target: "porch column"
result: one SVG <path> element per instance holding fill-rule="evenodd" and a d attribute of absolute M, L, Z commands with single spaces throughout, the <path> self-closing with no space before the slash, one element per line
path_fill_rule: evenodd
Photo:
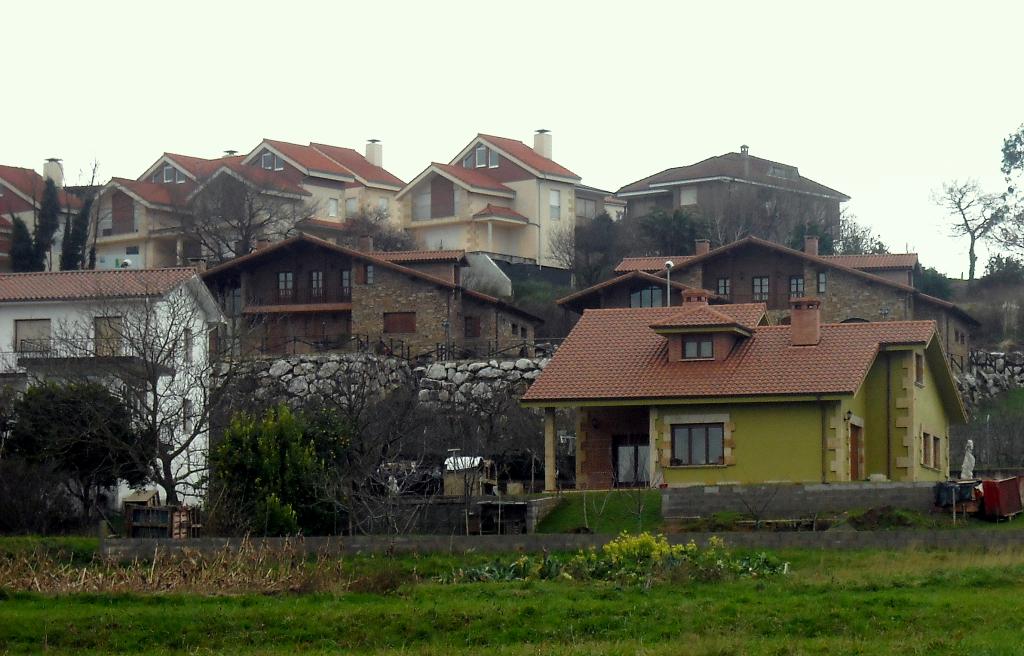
<path fill-rule="evenodd" d="M 488 220 L 487 225 L 487 248 L 488 252 L 494 252 L 493 243 L 493 222 Z"/>
<path fill-rule="evenodd" d="M 550 407 L 544 408 L 544 438 L 545 460 L 544 477 L 545 475 L 545 492 L 552 492 L 556 490 L 556 436 L 555 409 Z"/>

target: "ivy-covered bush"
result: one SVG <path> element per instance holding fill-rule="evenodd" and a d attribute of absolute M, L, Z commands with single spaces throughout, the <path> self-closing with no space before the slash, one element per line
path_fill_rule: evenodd
<path fill-rule="evenodd" d="M 733 577 L 760 577 L 778 575 L 787 570 L 786 565 L 773 556 L 763 552 L 748 556 L 736 557 L 719 537 L 712 537 L 703 549 L 692 541 L 685 545 L 670 545 L 665 536 L 646 533 L 631 535 L 624 532 L 601 548 L 582 551 L 565 560 L 545 553 L 540 557 L 524 555 L 511 562 L 497 562 L 476 567 L 456 570 L 440 579 L 444 583 L 545 580 L 560 579 L 564 580 L 607 581 L 622 585 L 648 587 L 658 581 L 683 579 L 707 581 Z"/>

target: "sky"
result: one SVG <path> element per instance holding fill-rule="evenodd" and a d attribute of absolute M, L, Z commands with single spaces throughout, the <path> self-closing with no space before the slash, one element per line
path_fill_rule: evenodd
<path fill-rule="evenodd" d="M 215 157 L 227 149 L 249 152 L 264 137 L 304 143 L 315 141 L 361 149 L 369 137 L 383 140 L 385 168 L 409 181 L 432 161 L 448 161 L 480 131 L 519 139 L 529 144 L 537 128 L 552 130 L 554 159 L 582 176 L 585 184 L 613 190 L 651 173 L 750 146 L 750 154 L 798 166 L 801 174 L 853 197 L 846 207 L 896 251 L 916 250 L 924 263 L 957 278 L 967 269 L 966 244 L 949 236 L 947 215 L 930 198 L 945 180 L 975 178 L 993 192 L 1005 188 L 999 169 L 1002 140 L 1024 122 L 1024 92 L 1019 81 L 1019 34 L 1024 2 L 645 2 L 330 2 L 71 2 L 54 0 L 4 7 L 3 59 L 7 86 L 0 123 L 0 163 L 41 169 L 45 157 L 62 157 L 68 183 L 87 182 L 93 161 L 99 162 L 99 178 L 137 177 L 165 151 Z"/>

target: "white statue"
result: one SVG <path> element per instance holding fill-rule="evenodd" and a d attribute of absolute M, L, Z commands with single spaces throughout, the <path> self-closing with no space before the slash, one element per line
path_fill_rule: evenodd
<path fill-rule="evenodd" d="M 974 478 L 974 474 L 975 458 L 973 454 L 973 440 L 967 440 L 965 452 L 961 468 L 960 480 L 968 480 Z"/>

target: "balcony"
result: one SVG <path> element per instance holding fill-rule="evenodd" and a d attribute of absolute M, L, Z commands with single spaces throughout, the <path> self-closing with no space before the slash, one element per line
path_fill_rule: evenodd
<path fill-rule="evenodd" d="M 122 370 L 126 367 L 134 367 L 140 364 L 141 360 L 130 352 L 122 340 L 117 338 L 49 339 L 24 339 L 19 341 L 14 352 L 0 353 L 0 373 L 22 373 L 28 370 L 41 370 L 58 374 L 93 373 L 98 370 Z"/>

